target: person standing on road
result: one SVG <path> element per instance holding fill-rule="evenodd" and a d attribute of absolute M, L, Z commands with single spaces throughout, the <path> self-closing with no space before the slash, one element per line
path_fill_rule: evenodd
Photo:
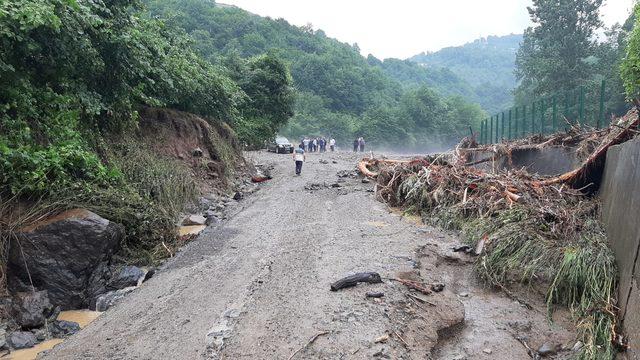
<path fill-rule="evenodd" d="M 365 146 L 365 141 L 363 137 L 360 137 L 359 142 L 359 144 L 360 152 L 364 152 Z"/>
<path fill-rule="evenodd" d="M 357 137 L 353 142 L 353 152 L 357 152 L 358 150 L 359 144 L 359 140 Z"/>
<path fill-rule="evenodd" d="M 303 140 L 303 146 L 304 144 L 303 150 L 307 151 L 310 150 L 309 145 L 310 147 L 310 142 L 308 138 L 306 136 Z"/>
<path fill-rule="evenodd" d="M 295 172 L 297 176 L 301 175 L 302 166 L 303 164 L 306 160 L 305 150 L 303 149 L 304 145 L 300 145 L 296 150 L 295 148 L 293 155 L 293 159 L 295 163 Z"/>
<path fill-rule="evenodd" d="M 330 138 L 329 143 L 331 153 L 332 152 L 336 151 L 335 150 L 335 146 L 336 142 L 334 138 Z"/>

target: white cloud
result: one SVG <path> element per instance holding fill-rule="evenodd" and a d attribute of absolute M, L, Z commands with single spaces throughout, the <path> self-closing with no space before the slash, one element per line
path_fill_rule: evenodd
<path fill-rule="evenodd" d="M 259 15 L 285 19 L 296 26 L 312 23 L 315 29 L 322 29 L 330 36 L 349 43 L 358 43 L 363 54 L 371 53 L 379 58 L 395 57 L 405 58 L 424 51 L 434 51 L 447 46 L 460 45 L 480 37 L 491 35 L 504 35 L 512 33 L 520 33 L 530 24 L 526 7 L 532 2 L 528 0 L 400 0 L 391 1 L 371 0 L 312 0 L 223 0 L 219 2 L 235 5 Z M 603 18 L 606 23 L 624 22 L 634 0 L 606 0 L 602 10 Z"/>

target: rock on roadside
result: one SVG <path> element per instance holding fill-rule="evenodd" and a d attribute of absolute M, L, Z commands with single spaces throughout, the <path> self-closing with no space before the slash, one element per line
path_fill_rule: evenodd
<path fill-rule="evenodd" d="M 39 291 L 35 292 L 20 292 L 14 295 L 12 310 L 13 316 L 17 324 L 24 329 L 29 329 L 44 326 L 47 319 L 53 319 L 57 316 L 58 312 L 56 308 L 51 303 L 48 296 L 47 291 Z"/>
<path fill-rule="evenodd" d="M 129 293 L 136 289 L 136 287 L 130 287 L 118 290 L 109 292 L 100 296 L 96 300 L 95 309 L 93 310 L 100 311 L 106 311 Z"/>
<path fill-rule="evenodd" d="M 33 347 L 37 342 L 36 336 L 32 332 L 18 331 L 19 332 L 14 332 L 9 335 L 9 344 L 12 348 L 17 349 L 21 349 Z"/>
<path fill-rule="evenodd" d="M 124 234 L 123 227 L 84 209 L 75 209 L 67 211 L 21 230 L 15 239 L 11 240 L 8 259 L 8 278 L 9 288 L 13 291 L 25 290 L 29 281 L 29 274 L 36 289 L 47 290 L 51 303 L 64 309 L 79 309 L 86 301 L 86 285 L 94 269 L 104 260 L 110 257 L 116 249 Z M 29 267 L 27 272 L 25 262 Z"/>
<path fill-rule="evenodd" d="M 119 272 L 110 280 L 108 286 L 113 289 L 121 289 L 133 286 L 137 286 L 141 284 L 145 277 L 146 271 L 142 270 L 142 269 L 135 266 L 128 265 L 121 268 Z"/>
<path fill-rule="evenodd" d="M 198 215 L 191 215 L 184 219 L 182 223 L 183 226 L 206 225 L 206 219 L 204 216 Z"/>

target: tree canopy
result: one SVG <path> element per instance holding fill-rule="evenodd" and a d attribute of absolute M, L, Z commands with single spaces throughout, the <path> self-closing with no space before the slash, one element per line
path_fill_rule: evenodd
<path fill-rule="evenodd" d="M 147 4 L 151 14 L 183 29 L 195 39 L 194 48 L 212 63 L 224 63 L 227 58 L 245 59 L 269 53 L 284 60 L 291 71 L 294 86 L 295 106 L 294 117 L 280 132 L 291 137 L 326 135 L 335 137 L 343 143 L 357 136 L 369 135 L 374 144 L 402 144 L 408 147 L 419 146 L 426 142 L 443 143 L 452 141 L 453 137 L 444 136 L 445 131 L 422 131 L 439 123 L 435 114 L 423 113 L 421 119 L 405 118 L 415 122 L 404 124 L 405 128 L 394 131 L 394 137 L 388 130 L 399 125 L 396 115 L 401 113 L 402 101 L 412 89 L 427 86 L 437 89 L 434 95 L 452 108 L 469 106 L 466 100 L 447 101 L 446 96 L 462 94 L 455 90 L 463 87 L 452 85 L 461 82 L 454 74 L 441 69 L 430 71 L 414 63 L 397 60 L 378 61 L 361 55 L 357 46 L 343 43 L 327 37 L 322 30 L 314 30 L 312 25 L 300 27 L 294 26 L 282 19 L 273 19 L 256 16 L 233 6 L 217 6 L 206 0 L 149 0 Z M 462 128 L 467 129 L 469 124 L 477 124 L 484 112 L 478 107 L 471 107 L 478 111 L 474 113 L 465 113 L 468 118 L 462 119 Z"/>

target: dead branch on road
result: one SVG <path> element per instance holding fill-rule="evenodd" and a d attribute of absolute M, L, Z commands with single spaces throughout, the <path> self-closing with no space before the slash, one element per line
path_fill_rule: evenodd
<path fill-rule="evenodd" d="M 319 337 L 330 333 L 330 331 L 323 331 L 315 335 L 302 347 L 297 350 L 293 353 L 292 353 L 288 359 L 289 360 L 293 359 L 294 356 L 299 352 L 303 350 L 309 346 L 311 344 Z"/>

